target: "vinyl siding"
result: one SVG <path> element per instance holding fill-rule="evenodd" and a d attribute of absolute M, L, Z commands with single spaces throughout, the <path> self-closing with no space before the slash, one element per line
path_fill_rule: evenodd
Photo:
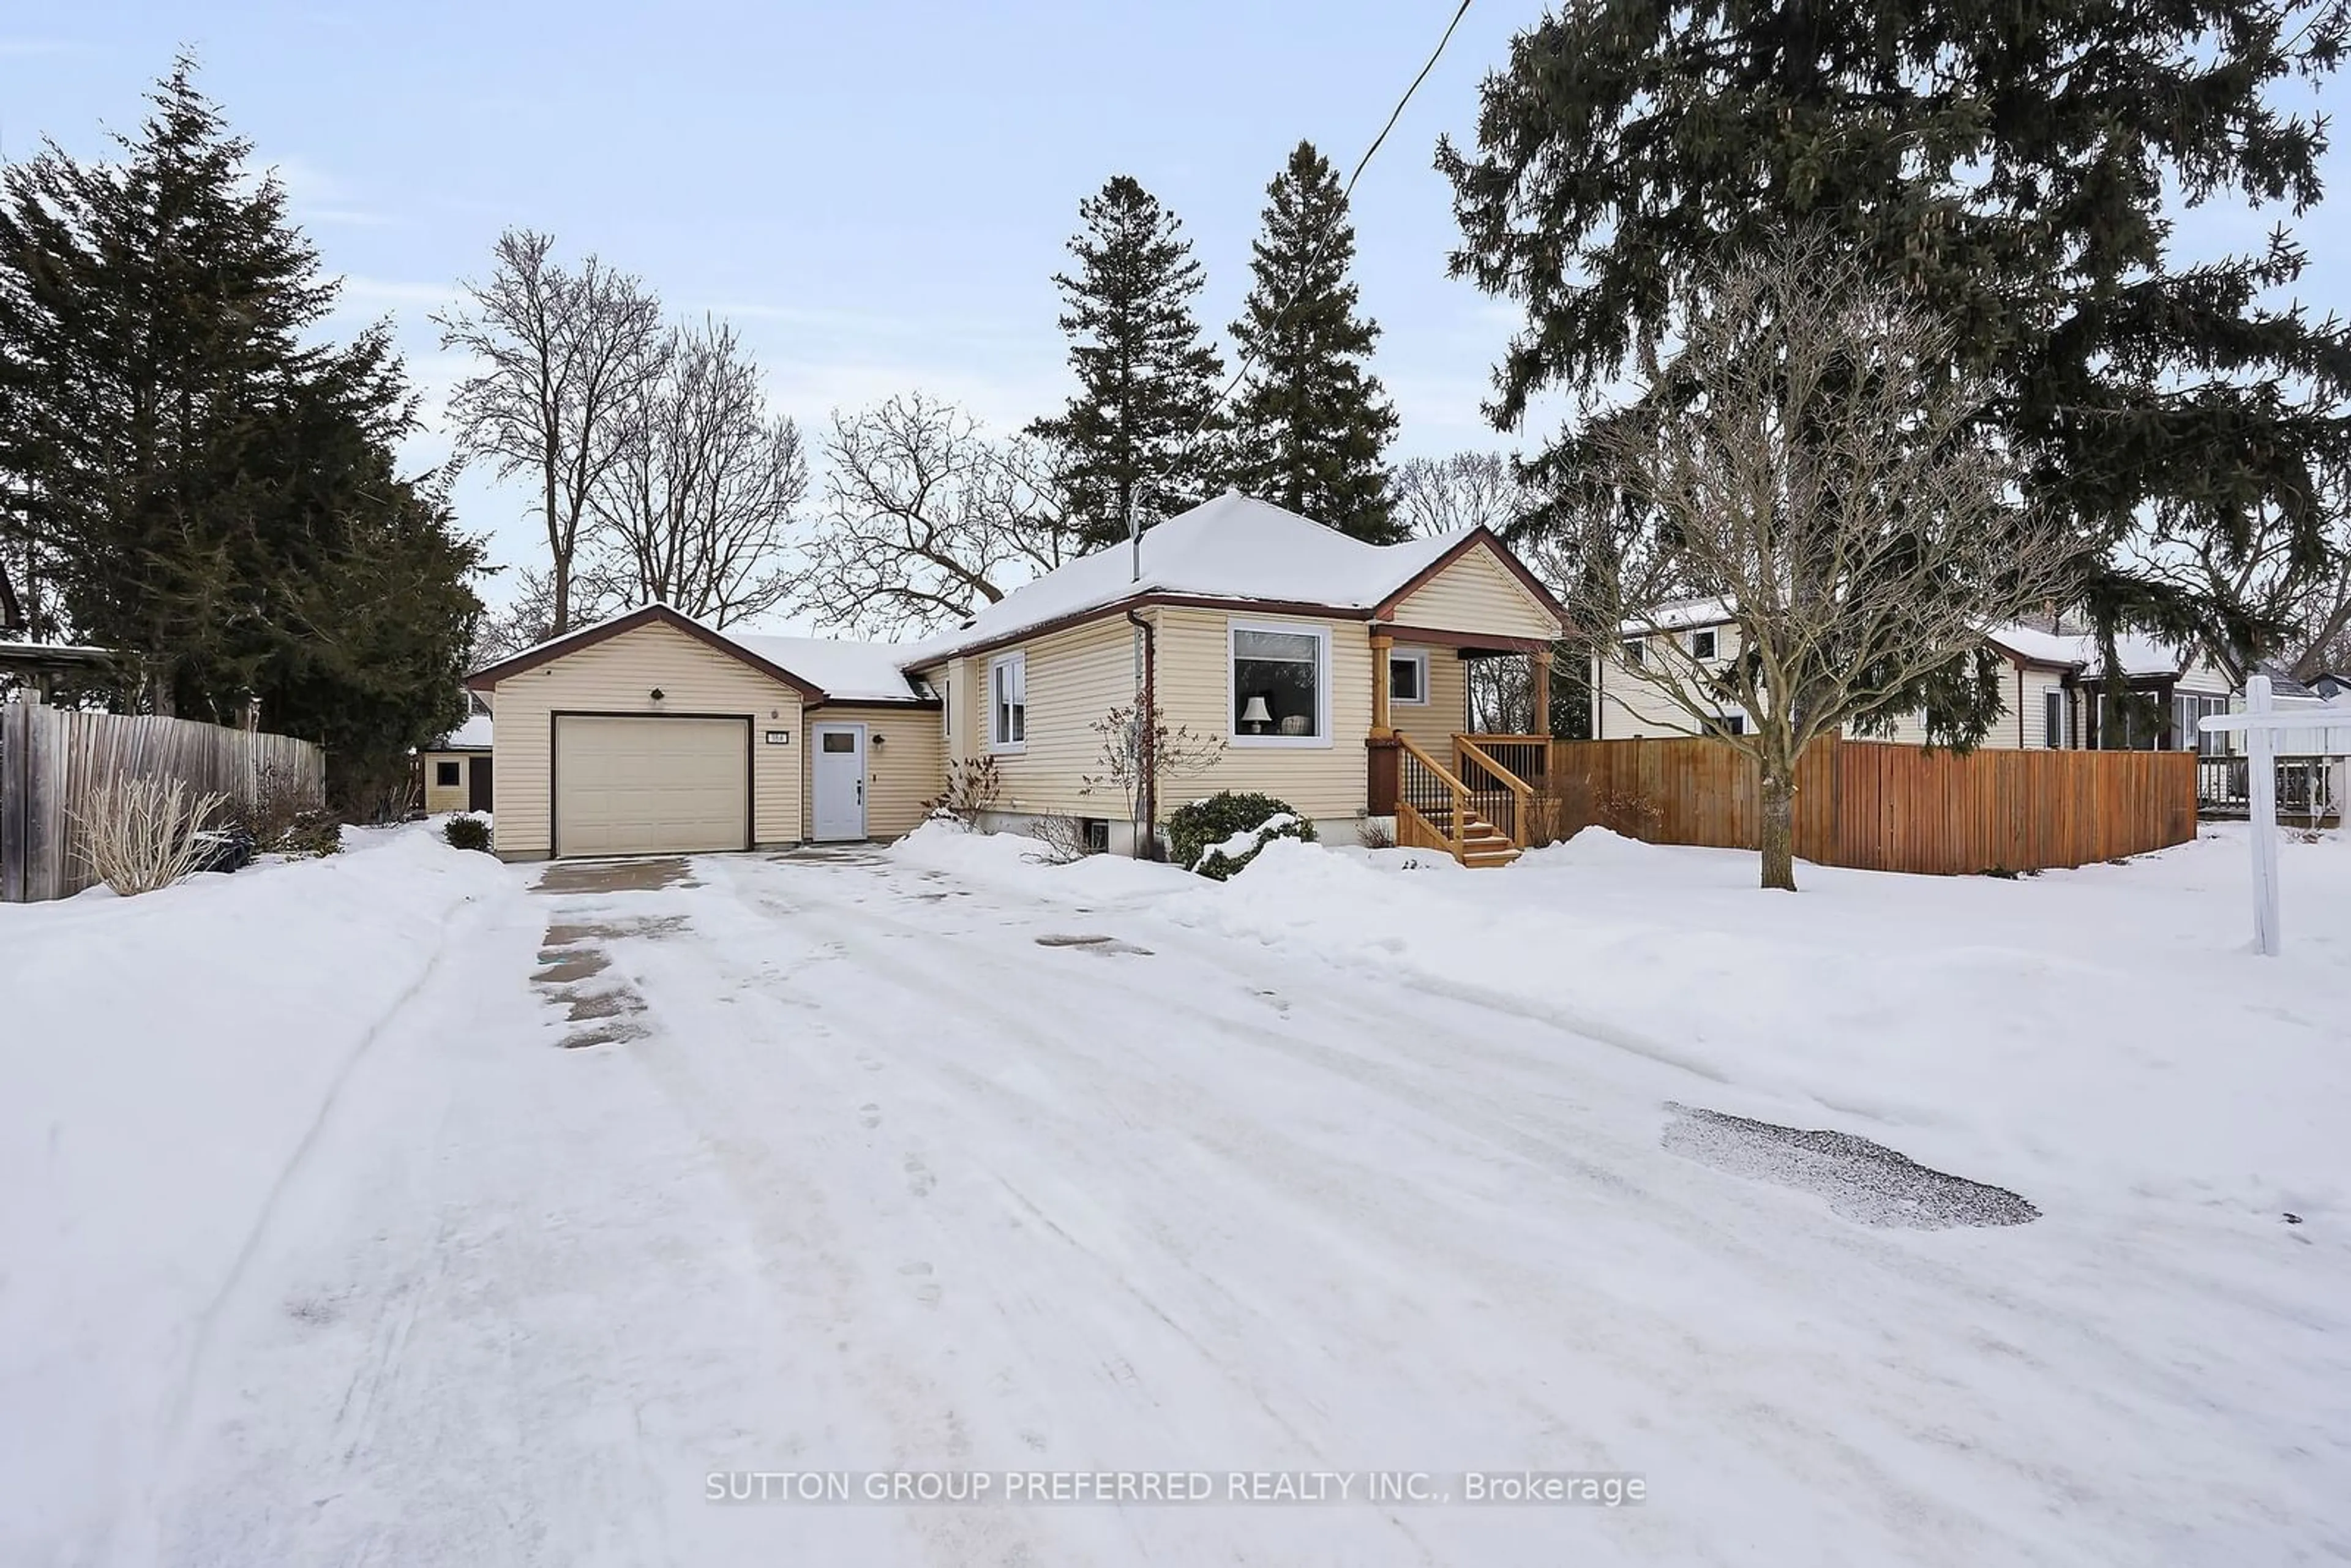
<path fill-rule="evenodd" d="M 1500 636 L 1554 639 L 1562 633 L 1559 622 L 1522 582 L 1496 558 L 1490 548 L 1482 545 L 1467 551 L 1399 602 L 1394 614 L 1384 618 L 1399 626 L 1479 632 Z"/>
<path fill-rule="evenodd" d="M 424 810 L 429 814 L 465 811 L 468 806 L 472 760 L 478 753 L 426 751 L 420 754 L 423 784 Z M 437 763 L 451 761 L 460 764 L 459 781 L 455 786 L 440 786 L 435 783 Z M 494 768 L 492 777 L 493 788 L 496 782 Z"/>
<path fill-rule="evenodd" d="M 1422 706 L 1390 702 L 1390 721 L 1393 728 L 1435 756 L 1450 761 L 1453 736 L 1468 729 L 1466 664 L 1452 648 L 1426 646 L 1429 703 Z M 1415 646 L 1399 641 L 1398 652 Z"/>
<path fill-rule="evenodd" d="M 489 696 L 498 727 L 493 783 L 494 845 L 502 859 L 538 859 L 549 854 L 550 716 L 556 711 L 752 716 L 753 831 L 759 845 L 799 842 L 803 821 L 801 700 L 798 692 L 666 625 L 653 622 L 601 641 L 501 681 Z M 766 731 L 782 728 L 795 737 L 788 747 L 765 744 Z M 657 687 L 665 695 L 657 704 L 648 695 Z"/>
<path fill-rule="evenodd" d="M 1102 736 L 1092 727 L 1114 709 L 1134 702 L 1134 629 L 1119 612 L 1031 640 L 955 662 L 953 691 L 967 755 L 989 756 L 990 667 L 998 659 L 1025 653 L 1026 740 L 1020 750 L 994 753 L 1001 786 L 998 804 L 1006 812 L 1118 818 L 1125 814 L 1124 801 L 1109 789 L 1083 792 L 1083 777 L 1103 773 Z"/>
<path fill-rule="evenodd" d="M 1698 733 L 1698 726 L 1689 715 L 1645 668 L 1625 663 L 1618 648 L 1593 657 L 1593 679 L 1599 699 L 1595 706 L 1594 738 L 1608 739 L 1686 736 Z M 1717 665 L 1733 659 L 1740 646 L 1737 628 L 1728 624 L 1716 627 L 1653 633 L 1642 640 L 1646 643 L 1669 638 L 1687 650 L 1696 631 L 1713 631 L 1717 638 Z"/>
<path fill-rule="evenodd" d="M 812 837 L 814 730 L 817 724 L 855 723 L 866 726 L 866 827 L 870 839 L 892 840 L 912 831 L 922 821 L 925 803 L 940 794 L 945 783 L 946 745 L 938 709 L 828 706 L 807 710 L 805 729 L 799 740 L 802 760 L 802 837 Z"/>
<path fill-rule="evenodd" d="M 1158 661 L 1159 698 L 1165 722 L 1202 735 L 1229 738 L 1232 733 L 1228 630 L 1230 622 L 1328 628 L 1330 634 L 1332 744 L 1327 747 L 1252 747 L 1232 743 L 1206 772 L 1162 782 L 1161 816 L 1182 803 L 1225 789 L 1270 792 L 1315 819 L 1351 818 L 1366 805 L 1367 763 L 1364 742 L 1369 734 L 1373 690 L 1369 628 L 1364 622 L 1169 607 L 1153 612 L 1160 626 Z"/>

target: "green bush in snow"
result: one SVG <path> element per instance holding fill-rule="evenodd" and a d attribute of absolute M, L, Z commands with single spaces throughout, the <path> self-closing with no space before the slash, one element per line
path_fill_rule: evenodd
<path fill-rule="evenodd" d="M 455 849 L 486 852 L 490 850 L 490 828 L 488 823 L 477 817 L 463 814 L 453 817 L 445 825 L 444 833 L 448 842 Z"/>
<path fill-rule="evenodd" d="M 1264 793 L 1224 791 L 1176 810 L 1167 821 L 1172 859 L 1178 864 L 1217 880 L 1226 880 L 1248 864 L 1265 842 L 1280 836 L 1312 842 L 1316 837 L 1311 822 L 1286 802 Z M 1251 835 L 1254 841 L 1238 849 L 1228 847 L 1237 835 Z"/>

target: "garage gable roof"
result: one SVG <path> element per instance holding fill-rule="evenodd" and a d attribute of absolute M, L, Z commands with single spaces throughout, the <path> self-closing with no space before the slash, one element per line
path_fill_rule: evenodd
<path fill-rule="evenodd" d="M 807 699 L 821 703 L 826 695 L 820 686 L 728 637 L 696 622 L 666 604 L 655 602 L 545 642 L 472 674 L 465 683 L 475 691 L 491 691 L 502 681 L 560 659 L 590 646 L 650 624 L 666 625 L 799 692 Z"/>

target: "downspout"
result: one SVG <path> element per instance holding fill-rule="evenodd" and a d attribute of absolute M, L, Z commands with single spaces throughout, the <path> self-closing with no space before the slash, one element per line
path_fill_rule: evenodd
<path fill-rule="evenodd" d="M 1155 637 L 1154 625 L 1131 607 L 1125 616 L 1139 632 L 1142 655 L 1142 676 L 1136 711 L 1137 789 L 1138 821 L 1134 852 L 1135 858 L 1156 860 L 1155 744 L 1156 714 L 1155 695 Z"/>

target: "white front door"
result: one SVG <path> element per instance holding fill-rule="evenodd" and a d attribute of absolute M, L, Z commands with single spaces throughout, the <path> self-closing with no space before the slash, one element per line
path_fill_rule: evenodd
<path fill-rule="evenodd" d="M 865 809 L 865 726 L 852 724 L 819 724 L 814 727 L 812 765 L 812 837 L 819 841 L 862 840 L 867 836 Z"/>

